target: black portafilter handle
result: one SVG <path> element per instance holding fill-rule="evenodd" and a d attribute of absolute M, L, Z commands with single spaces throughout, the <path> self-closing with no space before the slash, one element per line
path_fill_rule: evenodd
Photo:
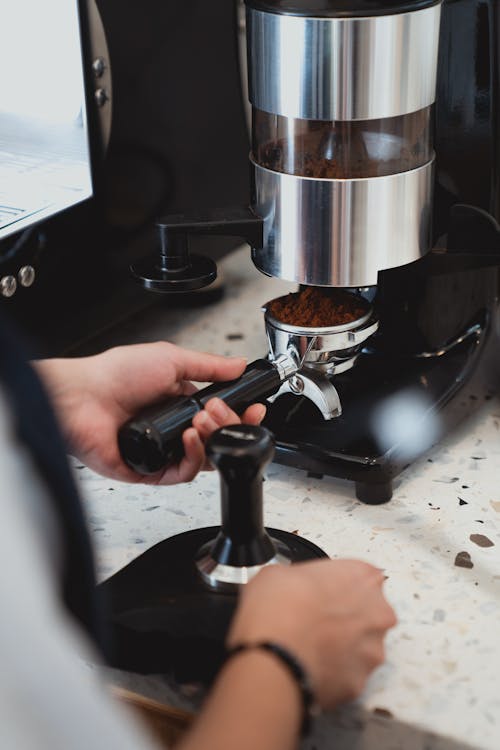
<path fill-rule="evenodd" d="M 213 433 L 207 442 L 206 449 L 207 457 L 219 473 L 221 486 L 221 528 L 209 551 L 210 556 L 217 564 L 240 568 L 245 565 L 251 567 L 264 564 L 276 556 L 276 547 L 264 527 L 263 514 L 263 471 L 270 462 L 274 453 L 274 441 L 272 435 L 265 427 L 241 424 L 222 428 Z"/>
<path fill-rule="evenodd" d="M 182 433 L 192 425 L 192 420 L 211 398 L 217 397 L 221 399 L 232 409 L 240 415 L 251 404 L 275 393 L 281 385 L 281 377 L 277 368 L 272 362 L 264 359 L 258 359 L 248 365 L 243 374 L 235 380 L 214 384 L 188 397 L 180 397 L 152 406 L 123 425 L 118 432 L 118 443 L 121 455 L 125 463 L 138 473 L 145 475 L 153 474 L 180 460 L 183 454 Z"/>

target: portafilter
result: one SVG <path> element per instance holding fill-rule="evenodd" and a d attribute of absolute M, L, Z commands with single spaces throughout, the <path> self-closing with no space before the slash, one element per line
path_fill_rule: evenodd
<path fill-rule="evenodd" d="M 281 299 L 269 301 L 263 308 L 269 349 L 268 357 L 251 362 L 240 377 L 231 381 L 213 384 L 187 397 L 179 397 L 151 406 L 121 427 L 118 434 L 119 449 L 125 463 L 140 474 L 149 475 L 164 469 L 181 458 L 183 453 L 182 433 L 190 426 L 195 415 L 214 397 L 219 398 L 240 415 L 251 403 L 268 399 L 272 400 L 285 393 L 306 397 L 314 403 L 326 421 L 339 416 L 342 410 L 339 396 L 331 380 L 333 376 L 352 367 L 365 341 L 378 329 L 378 321 L 371 306 L 360 296 L 343 292 L 355 301 L 359 316 L 347 323 L 324 327 L 296 326 L 279 320 L 270 313 L 272 303 Z"/>

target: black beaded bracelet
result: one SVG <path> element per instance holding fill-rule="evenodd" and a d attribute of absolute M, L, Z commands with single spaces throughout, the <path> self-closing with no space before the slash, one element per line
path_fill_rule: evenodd
<path fill-rule="evenodd" d="M 240 644 L 230 649 L 227 653 L 225 663 L 233 657 L 240 653 L 257 649 L 266 651 L 276 656 L 281 663 L 285 666 L 294 679 L 300 691 L 303 709 L 303 713 L 300 733 L 302 737 L 306 736 L 310 731 L 312 718 L 317 713 L 314 695 L 309 678 L 305 670 L 301 664 L 287 649 L 276 643 L 264 641 L 253 644 Z"/>

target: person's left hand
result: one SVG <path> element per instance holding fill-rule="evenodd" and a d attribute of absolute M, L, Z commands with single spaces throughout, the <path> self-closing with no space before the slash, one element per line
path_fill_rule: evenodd
<path fill-rule="evenodd" d="M 185 431 L 183 438 L 185 456 L 179 463 L 156 475 L 146 477 L 136 473 L 123 463 L 118 449 L 117 434 L 119 427 L 147 406 L 162 399 L 191 394 L 196 390 L 191 381 L 205 382 L 231 380 L 242 374 L 246 363 L 243 358 L 229 358 L 186 350 L 165 342 L 118 347 L 91 357 L 72 359 L 57 359 L 41 360 L 33 363 L 47 388 L 72 453 L 97 472 L 121 481 L 167 484 L 190 481 L 205 464 L 204 442 L 212 432 L 220 427 L 241 422 L 258 425 L 265 415 L 265 407 L 259 403 L 249 407 L 241 418 L 219 399 L 213 399 L 194 418 L 193 427 Z"/>

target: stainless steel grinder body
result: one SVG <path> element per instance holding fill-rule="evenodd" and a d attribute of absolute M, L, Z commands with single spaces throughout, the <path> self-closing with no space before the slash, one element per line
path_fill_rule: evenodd
<path fill-rule="evenodd" d="M 373 16 L 367 10 L 366 0 L 332 0 L 328 3 L 247 0 L 249 90 L 253 113 L 252 156 L 254 179 L 253 210 L 264 219 L 264 245 L 253 249 L 254 264 L 266 274 L 308 285 L 355 287 L 376 285 L 378 271 L 416 261 L 431 248 L 431 208 L 434 156 L 432 144 L 431 111 L 435 96 L 441 2 L 402 2 L 372 2 Z"/>

